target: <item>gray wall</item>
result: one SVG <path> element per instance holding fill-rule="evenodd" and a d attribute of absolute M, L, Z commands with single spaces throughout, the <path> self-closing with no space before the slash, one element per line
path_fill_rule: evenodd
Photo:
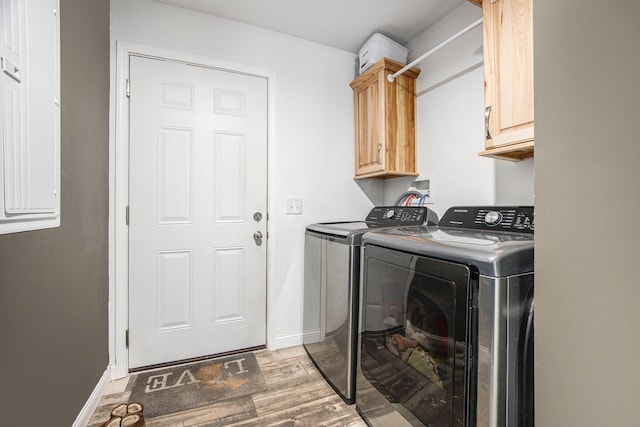
<path fill-rule="evenodd" d="M 536 250 L 536 321 L 535 325 L 536 377 L 536 424 L 540 426 L 640 426 L 640 330 L 638 317 L 640 298 L 640 278 L 638 274 L 640 233 L 640 136 L 638 125 L 640 114 L 640 2 L 636 0 L 614 0 L 607 2 L 591 0 L 534 0 L 536 149 L 535 160 Z"/>
<path fill-rule="evenodd" d="M 107 316 L 108 294 L 107 256 L 108 240 L 108 155 L 109 1 L 61 0 L 61 170 L 61 228 L 0 236 L 0 378 L 3 384 L 0 399 L 1 424 L 9 426 L 70 426 L 108 366 L 108 331 Z"/>

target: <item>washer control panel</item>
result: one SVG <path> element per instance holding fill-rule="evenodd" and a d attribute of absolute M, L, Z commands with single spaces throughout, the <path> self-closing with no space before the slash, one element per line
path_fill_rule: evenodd
<path fill-rule="evenodd" d="M 416 226 L 426 224 L 428 219 L 428 209 L 425 207 L 401 206 L 384 206 L 380 207 L 374 207 L 369 213 L 366 218 L 366 222 L 373 225 L 382 227 L 391 226 Z"/>
<path fill-rule="evenodd" d="M 504 231 L 534 234 L 534 208 L 531 206 L 491 206 L 489 207 L 452 207 L 445 214 L 440 221 L 439 226 L 445 227 L 486 230 Z"/>

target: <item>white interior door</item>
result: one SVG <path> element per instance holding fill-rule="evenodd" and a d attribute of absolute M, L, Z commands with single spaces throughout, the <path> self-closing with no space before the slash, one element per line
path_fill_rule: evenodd
<path fill-rule="evenodd" d="M 265 78 L 168 61 L 130 56 L 129 318 L 129 368 L 135 368 L 265 345 L 266 312 L 267 100 L 267 82 Z"/>

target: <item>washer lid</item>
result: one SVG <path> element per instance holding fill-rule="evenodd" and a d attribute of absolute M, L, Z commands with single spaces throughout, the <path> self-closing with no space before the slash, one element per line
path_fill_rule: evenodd
<path fill-rule="evenodd" d="M 525 273 L 534 272 L 534 245 L 533 234 L 490 232 L 470 230 L 440 229 L 433 227 L 408 227 L 395 229 L 385 229 L 368 233 L 363 236 L 363 245 L 369 244 L 415 254 L 461 263 L 476 269 L 480 274 L 493 277 L 502 277 Z"/>
<path fill-rule="evenodd" d="M 353 233 L 363 233 L 371 230 L 374 227 L 363 221 L 355 221 L 351 222 L 341 222 L 319 223 L 308 225 L 307 230 L 313 231 L 319 233 L 333 235 L 346 238 Z"/>
<path fill-rule="evenodd" d="M 363 234 L 374 229 L 378 229 L 384 227 L 392 227 L 428 225 L 437 225 L 438 218 L 434 212 L 426 207 L 408 206 L 377 206 L 372 209 L 367 216 L 365 221 L 354 221 L 336 222 L 318 223 L 307 226 L 307 232 L 318 233 L 324 235 L 338 237 L 344 239 L 350 244 L 360 244 L 361 238 Z"/>

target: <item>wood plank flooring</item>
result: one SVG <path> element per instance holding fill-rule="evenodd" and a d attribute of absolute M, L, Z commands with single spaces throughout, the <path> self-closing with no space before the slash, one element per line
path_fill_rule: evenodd
<path fill-rule="evenodd" d="M 267 385 L 267 390 L 249 396 L 218 402 L 202 407 L 149 419 L 145 417 L 146 427 L 197 427 L 232 426 L 315 426 L 347 427 L 366 426 L 353 405 L 346 405 L 327 383 L 310 360 L 302 346 L 298 346 L 275 351 L 261 350 L 254 352 Z M 132 375 L 123 379 L 112 381 L 108 386 L 87 427 L 98 427 L 109 419 L 111 409 L 121 403 L 127 403 L 131 393 L 130 386 L 136 375 Z"/>

